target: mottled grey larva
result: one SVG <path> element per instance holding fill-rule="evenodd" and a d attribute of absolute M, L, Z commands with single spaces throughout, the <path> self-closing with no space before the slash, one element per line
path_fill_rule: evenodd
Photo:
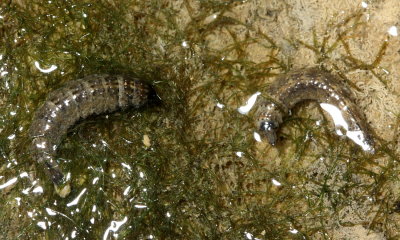
<path fill-rule="evenodd" d="M 44 166 L 52 181 L 57 185 L 63 182 L 63 175 L 59 168 L 55 158 L 57 148 L 70 127 L 79 120 L 95 114 L 101 114 L 131 107 L 139 108 L 148 102 L 150 96 L 155 93 L 150 85 L 133 77 L 117 75 L 101 74 L 88 76 L 84 78 L 69 82 L 62 87 L 50 93 L 41 107 L 37 109 L 29 130 L 29 134 L 32 140 L 32 150 L 34 159 Z"/>
<path fill-rule="evenodd" d="M 330 114 L 334 121 L 337 133 L 341 135 L 345 135 L 368 152 L 374 152 L 374 143 L 367 123 L 362 113 L 355 104 L 351 91 L 345 85 L 345 84 L 332 74 L 324 70 L 315 67 L 291 71 L 287 74 L 278 77 L 271 85 L 268 90 L 269 99 L 263 99 L 258 106 L 256 117 L 256 125 L 267 138 L 270 144 L 274 145 L 277 140 L 276 132 L 284 117 L 289 115 L 291 109 L 298 103 L 305 100 L 313 100 L 318 102 L 322 108 Z"/>

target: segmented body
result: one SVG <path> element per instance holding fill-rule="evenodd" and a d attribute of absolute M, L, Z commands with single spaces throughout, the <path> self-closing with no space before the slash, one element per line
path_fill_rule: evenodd
<path fill-rule="evenodd" d="M 66 85 L 50 93 L 47 99 L 43 104 L 36 112 L 30 127 L 29 133 L 32 140 L 33 157 L 40 163 L 44 165 L 54 184 L 62 184 L 63 176 L 55 159 L 57 148 L 70 127 L 79 120 L 95 114 L 101 114 L 131 107 L 139 108 L 148 102 L 149 95 L 153 89 L 147 84 L 137 79 L 128 76 L 112 75 L 93 75 L 77 80 L 68 82 Z"/>
<path fill-rule="evenodd" d="M 310 68 L 306 69 L 296 70 L 277 78 L 271 85 L 268 91 L 269 99 L 263 99 L 258 107 L 256 115 L 256 124 L 267 138 L 270 144 L 274 145 L 277 139 L 276 132 L 284 117 L 289 115 L 290 111 L 296 104 L 305 100 L 314 100 L 318 102 L 324 110 L 328 111 L 335 123 L 336 127 L 338 127 L 337 132 L 347 136 L 367 151 L 373 151 L 373 141 L 368 129 L 364 116 L 355 104 L 352 94 L 342 81 L 330 73 L 318 68 Z"/>

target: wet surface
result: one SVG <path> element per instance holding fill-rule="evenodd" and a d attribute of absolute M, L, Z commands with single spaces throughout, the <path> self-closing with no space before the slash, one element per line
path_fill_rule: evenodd
<path fill-rule="evenodd" d="M 331 239 L 337 237 L 353 239 L 382 239 L 386 236 L 396 239 L 399 235 L 399 212 L 394 210 L 399 198 L 399 127 L 398 108 L 400 101 L 398 79 L 400 75 L 396 20 L 400 10 L 397 1 L 320 3 L 316 1 L 127 1 L 31 1 L 17 0 L 0 2 L 0 196 L 2 204 L 0 214 L 2 239 L 300 239 Z M 72 187 L 71 192 L 66 198 L 61 198 L 30 150 L 29 128 L 35 112 L 49 93 L 73 80 L 99 73 L 132 74 L 152 84 L 161 100 L 148 109 L 130 110 L 88 118 L 72 126 L 63 142 L 58 147 L 56 161 L 62 166 Z M 346 126 L 331 128 L 336 120 L 329 117 L 330 106 L 309 102 L 294 107 L 278 132 L 276 146 L 271 146 L 256 132 L 254 110 L 248 106 L 261 95 L 265 96 L 276 77 L 294 69 L 321 66 L 344 80 L 355 97 L 355 104 L 364 113 L 376 141 L 374 154 L 368 154 L 347 138 L 338 137 L 336 132 L 346 130 Z"/>

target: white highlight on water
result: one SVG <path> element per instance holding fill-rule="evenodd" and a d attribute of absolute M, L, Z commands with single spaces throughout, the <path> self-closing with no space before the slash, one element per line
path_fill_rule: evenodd
<path fill-rule="evenodd" d="M 367 8 L 368 6 L 368 4 L 367 3 L 363 1 L 361 4 L 361 5 L 363 8 Z"/>
<path fill-rule="evenodd" d="M 218 102 L 216 105 L 217 107 L 221 109 L 225 107 L 225 105 Z"/>
<path fill-rule="evenodd" d="M 47 211 L 48 215 L 53 216 L 57 215 L 57 212 L 49 208 L 46 208 L 46 213 Z"/>
<path fill-rule="evenodd" d="M 5 183 L 1 185 L 0 184 L 0 189 L 3 189 L 17 182 L 17 177 L 11 179 Z"/>
<path fill-rule="evenodd" d="M 364 133 L 361 129 L 353 130 L 349 130 L 349 126 L 345 119 L 344 118 L 341 111 L 337 106 L 330 104 L 325 103 L 321 103 L 320 105 L 322 109 L 329 113 L 329 114 L 332 118 L 336 127 L 342 127 L 347 132 L 343 133 L 339 131 L 336 131 L 338 135 L 345 135 L 354 142 L 360 146 L 365 151 L 373 151 L 373 147 L 366 142 L 366 136 L 365 138 Z"/>
<path fill-rule="evenodd" d="M 393 36 L 398 36 L 397 27 L 395 26 L 391 26 L 388 31 L 389 34 Z"/>
<path fill-rule="evenodd" d="M 40 186 L 36 187 L 32 190 L 32 193 L 43 193 L 43 188 Z"/>
<path fill-rule="evenodd" d="M 276 179 L 272 179 L 272 183 L 276 186 L 281 186 L 282 184 L 278 181 Z"/>
<path fill-rule="evenodd" d="M 108 238 L 108 234 L 109 236 L 110 232 L 117 232 L 121 226 L 127 222 L 128 218 L 125 216 L 123 220 L 119 221 L 111 221 L 110 225 L 106 230 L 103 236 L 103 240 L 107 240 Z"/>
<path fill-rule="evenodd" d="M 246 102 L 246 104 L 238 108 L 239 113 L 243 114 L 247 114 L 251 109 L 254 105 L 258 96 L 262 93 L 261 92 L 257 92 L 253 94 Z"/>
<path fill-rule="evenodd" d="M 256 132 L 254 132 L 253 136 L 254 134 L 254 139 L 258 142 L 262 142 L 260 134 Z"/>
<path fill-rule="evenodd" d="M 81 192 L 74 200 L 67 204 L 67 207 L 74 206 L 72 205 L 76 205 L 78 204 L 80 199 L 82 196 L 87 190 L 85 187 Z"/>
<path fill-rule="evenodd" d="M 36 60 L 34 64 L 36 68 L 40 71 L 44 73 L 49 73 L 57 69 L 57 66 L 53 65 L 52 65 L 48 68 L 47 69 L 41 68 L 39 62 L 37 61 Z"/>
<path fill-rule="evenodd" d="M 147 206 L 145 205 L 139 204 L 134 205 L 135 208 L 142 209 L 147 208 Z"/>

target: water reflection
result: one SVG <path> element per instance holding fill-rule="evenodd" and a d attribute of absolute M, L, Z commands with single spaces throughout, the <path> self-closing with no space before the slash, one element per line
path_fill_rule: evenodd
<path fill-rule="evenodd" d="M 48 73 L 52 72 L 57 69 L 57 66 L 55 65 L 51 65 L 49 68 L 45 69 L 46 68 L 41 68 L 39 62 L 37 61 L 35 61 L 34 64 L 36 68 L 40 71 L 44 73 Z"/>
<path fill-rule="evenodd" d="M 120 3 L 124 11 L 118 12 L 111 1 L 105 1 L 106 12 L 93 2 L 89 6 L 83 2 L 76 5 L 57 3 L 59 10 L 42 8 L 40 3 L 32 5 L 37 9 L 26 16 L 17 14 L 3 30 L 16 26 L 17 30 L 26 27 L 27 33 L 15 48 L 10 44 L 11 56 L 23 64 L 0 67 L 0 77 L 4 77 L 2 87 L 9 96 L 22 93 L 5 103 L 21 106 L 19 111 L 3 112 L 4 121 L 15 130 L 21 125 L 28 126 L 31 112 L 49 88 L 56 87 L 61 68 L 65 73 L 64 81 L 99 70 L 99 66 L 109 63 L 113 71 L 126 66 L 134 71 L 138 68 L 145 76 L 149 65 L 154 65 L 162 78 L 168 68 L 164 78 L 158 88 L 166 88 L 172 100 L 181 93 L 176 86 L 189 88 L 182 100 L 190 102 L 190 88 L 180 78 L 192 79 L 195 86 L 210 75 L 225 82 L 212 104 L 223 111 L 223 118 L 217 119 L 220 129 L 215 128 L 216 138 L 212 138 L 214 128 L 201 128 L 212 125 L 204 122 L 210 120 L 185 115 L 192 122 L 173 122 L 173 115 L 152 116 L 151 123 L 139 128 L 121 127 L 112 125 L 100 128 L 106 139 L 91 146 L 88 142 L 98 139 L 100 134 L 81 140 L 81 136 L 92 130 L 78 128 L 63 147 L 63 157 L 70 159 L 65 165 L 72 173 L 76 188 L 68 198 L 62 199 L 52 193 L 52 184 L 46 181 L 30 183 L 28 179 L 19 179 L 17 173 L 23 168 L 34 179 L 41 169 L 29 166 L 34 162 L 17 157 L 19 165 L 14 164 L 12 155 L 3 157 L 9 169 L 0 177 L 2 193 L 15 184 L 14 195 L 8 194 L 21 215 L 33 217 L 27 225 L 22 221 L 18 230 L 25 230 L 24 238 L 34 238 L 38 236 L 68 239 L 113 239 L 118 237 L 134 239 L 167 238 L 174 234 L 183 239 L 190 239 L 190 234 L 212 238 L 241 239 L 272 239 L 270 232 L 288 234 L 284 238 L 300 232 L 298 238 L 306 237 L 305 229 L 321 229 L 322 234 L 326 228 L 312 224 L 325 223 L 330 219 L 326 198 L 321 198 L 316 205 L 311 197 L 318 196 L 318 187 L 310 191 L 301 186 L 295 189 L 291 182 L 299 185 L 310 180 L 301 174 L 300 165 L 293 171 L 289 157 L 294 152 L 289 148 L 279 156 L 268 153 L 268 161 L 257 161 L 258 154 L 271 150 L 254 148 L 254 140 L 261 141 L 260 133 L 244 132 L 240 125 L 245 117 L 234 115 L 246 114 L 252 109 L 260 93 L 255 93 L 231 115 L 230 93 L 242 89 L 248 89 L 257 74 L 265 75 L 265 65 L 251 65 L 245 61 L 255 55 L 260 58 L 280 57 L 289 51 L 280 48 L 278 40 L 272 50 L 274 56 L 262 51 L 264 45 L 270 50 L 270 44 L 257 32 L 244 30 L 261 15 L 273 25 L 285 17 L 277 15 L 280 9 L 272 4 L 258 8 L 251 8 L 252 19 L 238 14 L 240 24 L 235 23 L 236 13 L 248 7 L 235 7 L 232 12 L 227 3 L 219 12 L 213 1 L 202 5 L 199 10 L 186 1 L 193 18 L 168 21 L 183 9 L 187 16 L 185 6 L 178 6 L 177 11 L 169 12 L 167 3 L 156 1 L 146 2 L 145 9 L 141 8 L 141 1 L 136 1 L 134 10 Z M 198 64 L 190 62 L 189 56 L 186 62 L 169 61 L 173 58 L 182 59 L 178 52 L 191 50 L 196 47 L 206 55 Z M 135 136 L 155 131 L 152 145 L 155 150 L 145 152 Z M 4 142 L 17 139 L 23 134 L 4 129 Z M 238 29 L 248 35 L 230 41 L 227 33 L 223 33 L 223 39 L 217 39 L 220 30 L 235 36 Z M 332 23 L 323 37 L 329 38 L 329 31 L 347 33 L 344 23 L 338 31 Z M 32 25 L 26 18 L 44 11 L 49 17 L 38 15 L 38 22 Z M 218 46 L 212 46 L 212 58 L 208 58 L 209 48 L 203 45 L 213 41 L 215 36 Z M 324 190 L 336 192 L 335 183 L 323 182 Z M 190 136 L 204 130 L 209 132 L 207 141 L 202 142 L 201 136 Z M 334 199 L 338 209 L 345 207 L 341 195 Z M 79 166 L 89 166 L 88 174 L 78 174 Z M 198 24 L 208 14 L 212 25 Z M 180 29 L 163 32 L 163 26 L 176 26 Z M 8 146 L 1 145 L 0 154 L 8 155 Z M 197 114 L 189 105 L 184 108 L 185 113 Z M 344 35 L 342 39 L 348 41 L 351 49 L 353 37 Z M 345 173 L 350 176 L 348 185 L 354 185 L 353 172 Z M 216 80 L 210 87 L 213 94 L 219 86 Z M 258 32 L 269 34 L 268 26 L 264 25 Z M 203 99 L 197 99 L 200 107 L 210 95 L 205 94 Z M 182 126 L 186 127 L 182 134 L 172 133 Z M 182 141 L 188 141 L 187 146 L 177 147 Z M 123 44 L 125 35 L 132 44 Z M 370 189 L 366 186 L 360 200 Z M 126 118 L 121 117 L 119 124 L 125 124 Z M 238 72 L 232 65 L 242 65 Z M 215 193 L 221 184 L 224 191 Z M 68 221 L 62 211 L 74 220 Z M 335 39 L 326 39 L 328 46 Z M 295 226 L 288 226 L 290 221 L 296 222 Z M 335 162 L 326 155 L 328 163 Z M 226 11 L 231 18 L 223 18 Z M 71 179 L 71 173 L 67 173 L 67 180 Z M 7 49 L 4 60 L 10 55 Z M 38 56 L 46 57 L 35 62 Z M 235 59 L 236 50 L 240 59 Z M 159 55 L 158 48 L 164 51 Z M 30 59 L 27 65 L 24 59 Z M 254 52 L 247 54 L 248 49 Z"/>
<path fill-rule="evenodd" d="M 79 203 L 80 199 L 87 190 L 85 187 L 78 195 L 75 199 L 66 205 L 68 207 L 76 205 Z"/>
<path fill-rule="evenodd" d="M 9 180 L 5 183 L 0 185 L 0 189 L 3 189 L 7 187 L 12 185 L 17 182 L 17 181 L 18 180 L 16 176 L 15 178 L 13 178 Z"/>
<path fill-rule="evenodd" d="M 253 133 L 254 139 L 258 142 L 262 142 L 262 140 L 260 134 L 256 132 Z"/>
<path fill-rule="evenodd" d="M 367 137 L 366 137 L 364 132 L 357 126 L 357 129 L 351 129 L 349 128 L 349 124 L 345 119 L 343 115 L 341 110 L 336 106 L 331 104 L 324 103 L 320 103 L 321 108 L 328 112 L 334 121 L 336 132 L 339 135 L 344 135 L 346 136 L 358 145 L 365 151 L 369 151 L 370 152 L 374 150 L 372 145 L 369 144 Z M 342 130 L 346 131 L 343 134 Z M 355 121 L 354 118 L 353 121 Z"/>
<path fill-rule="evenodd" d="M 243 114 L 247 114 L 253 107 L 257 99 L 257 98 L 261 93 L 262 92 L 258 92 L 254 93 L 247 101 L 246 104 L 238 108 L 239 113 Z"/>
<path fill-rule="evenodd" d="M 127 222 L 128 218 L 125 216 L 123 220 L 119 221 L 111 221 L 110 225 L 106 230 L 103 236 L 103 240 L 107 240 L 110 233 L 113 232 L 114 232 L 113 236 L 116 237 L 118 237 L 118 234 L 114 234 L 119 230 L 119 228 Z"/>

